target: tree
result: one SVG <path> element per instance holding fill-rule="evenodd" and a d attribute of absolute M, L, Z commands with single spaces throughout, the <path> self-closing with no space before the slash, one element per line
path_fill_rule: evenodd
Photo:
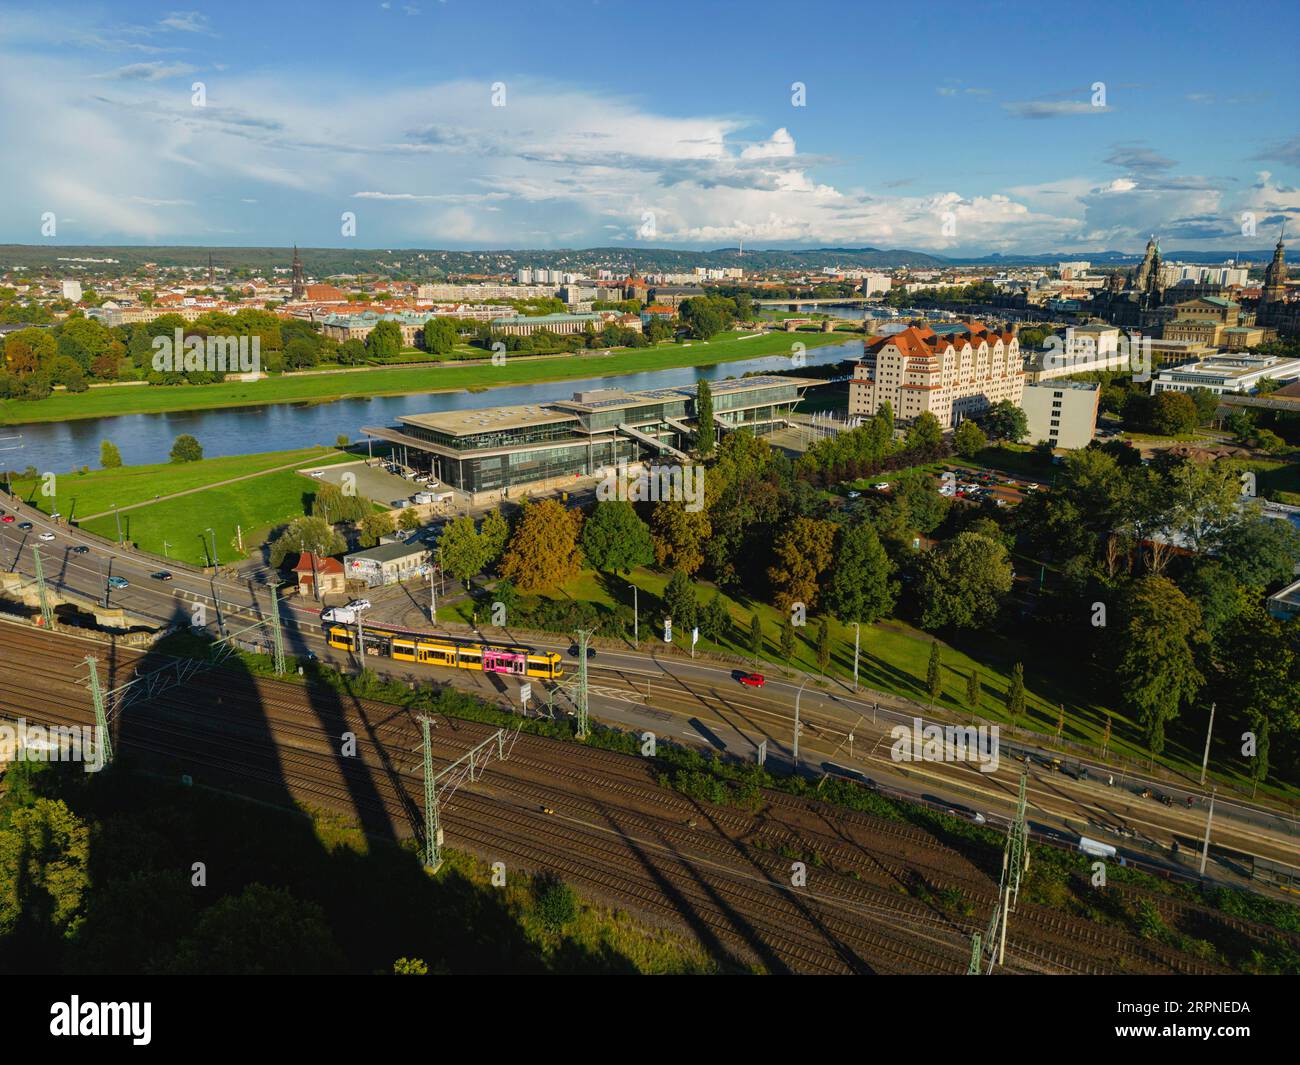
<path fill-rule="evenodd" d="M 39 798 L 8 813 L 0 831 L 0 937 L 7 939 L 20 932 L 31 937 L 34 946 L 44 941 L 52 945 L 72 933 L 90 885 L 90 829 L 61 799 Z"/>
<path fill-rule="evenodd" d="M 426 351 L 436 354 L 447 354 L 453 350 L 459 339 L 455 326 L 450 320 L 444 317 L 435 317 L 426 321 L 423 331 L 423 343 Z"/>
<path fill-rule="evenodd" d="M 238 895 L 226 895 L 201 913 L 192 935 L 181 943 L 166 970 L 172 973 L 208 972 L 237 975 L 334 973 L 343 970 L 344 958 L 332 936 L 324 911 L 314 903 L 295 898 L 287 889 L 252 883 Z"/>
<path fill-rule="evenodd" d="M 390 511 L 368 513 L 361 520 L 359 527 L 359 542 L 363 548 L 369 548 L 377 545 L 382 537 L 392 535 L 396 529 L 394 517 Z"/>
<path fill-rule="evenodd" d="M 1117 629 L 1119 645 L 1115 675 L 1125 706 L 1141 725 L 1147 747 L 1157 756 L 1164 750 L 1166 725 L 1177 717 L 1182 705 L 1193 699 L 1205 680 L 1196 665 L 1195 645 L 1202 637 L 1200 609 L 1166 577 L 1150 575 L 1137 580 L 1124 599 L 1126 623 Z"/>
<path fill-rule="evenodd" d="M 342 522 L 358 522 L 373 510 L 372 504 L 362 497 L 345 494 L 340 486 L 330 482 L 324 481 L 319 484 L 311 504 L 311 513 L 333 525 Z"/>
<path fill-rule="evenodd" d="M 525 504 L 498 568 L 501 575 L 511 580 L 523 592 L 555 587 L 576 576 L 581 570 L 581 558 L 578 546 L 581 518 L 581 511 L 568 511 L 558 501 L 549 499 Z"/>
<path fill-rule="evenodd" d="M 1241 584 L 1266 589 L 1292 578 L 1296 562 L 1300 559 L 1300 532 L 1289 521 L 1270 518 L 1256 512 L 1223 528 L 1214 539 L 1218 559 Z"/>
<path fill-rule="evenodd" d="M 401 330 L 396 322 L 385 320 L 377 323 L 366 338 L 366 347 L 368 352 L 372 357 L 379 358 L 393 357 L 399 355 L 403 346 L 403 340 Z"/>
<path fill-rule="evenodd" d="M 972 668 L 967 677 L 966 694 L 966 705 L 974 714 L 980 707 L 982 691 L 980 677 L 978 670 Z"/>
<path fill-rule="evenodd" d="M 1199 416 L 1196 403 L 1191 396 L 1185 393 L 1165 390 L 1158 393 L 1152 398 L 1150 416 L 1151 427 L 1158 434 L 1172 436 L 1191 432 L 1197 427 Z"/>
<path fill-rule="evenodd" d="M 976 628 L 988 623 L 996 616 L 1003 596 L 1010 590 L 1013 578 L 1011 563 L 1003 544 L 974 532 L 962 532 L 943 546 L 929 553 L 923 560 L 917 589 L 919 600 L 923 605 L 922 624 L 927 630 L 950 626 L 958 628 Z"/>
<path fill-rule="evenodd" d="M 817 660 L 820 671 L 824 674 L 829 666 L 832 656 L 830 628 L 828 619 L 823 617 L 820 623 L 817 639 Z"/>
<path fill-rule="evenodd" d="M 336 448 L 345 449 L 350 446 L 350 439 L 348 435 L 344 433 L 336 435 Z"/>
<path fill-rule="evenodd" d="M 942 691 L 942 677 L 941 654 L 938 642 L 932 640 L 927 670 L 927 688 L 932 706 L 937 701 Z"/>
<path fill-rule="evenodd" d="M 990 438 L 1016 443 L 1028 436 L 1028 421 L 1026 412 L 1008 400 L 1002 400 L 992 406 L 979 420 Z"/>
<path fill-rule="evenodd" d="M 788 663 L 792 662 L 794 658 L 796 643 L 793 621 L 788 617 L 783 621 L 780 631 L 779 649 L 782 661 Z"/>
<path fill-rule="evenodd" d="M 751 618 L 749 637 L 749 649 L 756 663 L 762 655 L 764 646 L 762 626 L 759 616 L 756 612 Z"/>
<path fill-rule="evenodd" d="M 636 567 L 648 565 L 654 560 L 654 549 L 649 528 L 637 515 L 631 503 L 623 500 L 599 501 L 584 524 L 582 536 L 582 550 L 589 564 L 597 569 L 609 572 L 628 571 Z"/>
<path fill-rule="evenodd" d="M 188 434 L 181 434 L 176 439 L 170 453 L 170 461 L 174 463 L 181 463 L 197 461 L 203 459 L 203 449 L 195 437 Z"/>
<path fill-rule="evenodd" d="M 964 458 L 973 459 L 981 451 L 988 446 L 988 436 L 975 420 L 967 418 L 960 423 L 954 435 L 954 447 L 958 454 Z"/>
<path fill-rule="evenodd" d="M 665 589 L 664 602 L 668 617 L 672 618 L 675 626 L 679 631 L 685 632 L 694 628 L 697 622 L 697 604 L 692 584 L 687 576 L 680 570 L 675 569 Z"/>
<path fill-rule="evenodd" d="M 420 519 L 414 506 L 402 510 L 397 524 L 400 530 L 411 531 L 418 529 L 421 525 Z"/>
<path fill-rule="evenodd" d="M 937 448 L 943 444 L 943 429 L 935 415 L 926 410 L 916 417 L 906 435 L 905 445 L 908 449 L 927 450 Z"/>
<path fill-rule="evenodd" d="M 438 540 L 437 555 L 443 572 L 454 580 L 465 582 L 480 573 L 485 564 L 483 541 L 475 528 L 474 519 L 468 515 L 461 515 L 445 526 Z"/>
<path fill-rule="evenodd" d="M 656 564 L 662 567 L 670 563 L 688 575 L 693 575 L 703 565 L 705 545 L 712 532 L 707 508 L 696 511 L 687 511 L 684 503 L 678 499 L 656 503 L 651 518 L 651 531 Z"/>
<path fill-rule="evenodd" d="M 714 425 L 714 412 L 711 387 L 707 379 L 701 378 L 697 384 L 696 405 L 696 414 L 698 430 L 698 450 L 700 455 L 706 457 L 712 454 L 715 448 L 716 431 Z"/>
<path fill-rule="evenodd" d="M 349 338 L 340 344 L 336 353 L 336 360 L 343 365 L 361 365 L 367 360 L 367 349 L 365 344 L 362 340 L 355 338 Z"/>
<path fill-rule="evenodd" d="M 328 522 L 317 516 L 305 516 L 294 519 L 278 537 L 272 541 L 270 548 L 270 560 L 272 565 L 278 568 L 289 554 L 300 554 L 308 552 L 324 557 L 340 554 L 346 550 L 346 543 Z"/>
<path fill-rule="evenodd" d="M 839 529 L 837 549 L 827 584 L 825 604 L 841 621 L 870 624 L 889 614 L 893 609 L 898 586 L 889 579 L 895 568 L 881 544 L 875 529 L 868 521 Z"/>
<path fill-rule="evenodd" d="M 1024 682 L 1024 670 L 1023 663 L 1017 662 L 1013 667 L 1011 679 L 1006 698 L 1006 704 L 1011 721 L 1013 725 L 1017 724 L 1020 715 L 1024 713 L 1026 708 L 1026 698 Z"/>
<path fill-rule="evenodd" d="M 731 618 L 730 613 L 720 593 L 716 592 L 700 613 L 699 622 L 701 633 L 705 638 L 715 643 L 721 643 L 726 637 L 731 624 Z"/>
<path fill-rule="evenodd" d="M 775 602 L 780 609 L 787 610 L 793 603 L 801 602 L 810 610 L 818 599 L 820 578 L 832 561 L 836 526 L 830 522 L 798 516 L 778 535 L 774 548 L 774 564 L 768 569 L 768 577 L 776 591 Z"/>
<path fill-rule="evenodd" d="M 111 469 L 121 467 L 122 463 L 120 452 L 116 446 L 108 440 L 101 441 L 100 454 L 100 464 L 102 469 Z"/>
<path fill-rule="evenodd" d="M 481 523 L 479 530 L 479 536 L 482 554 L 482 568 L 489 568 L 495 565 L 500 559 L 509 540 L 510 532 L 509 525 L 504 516 L 499 510 L 492 510 L 487 513 Z"/>

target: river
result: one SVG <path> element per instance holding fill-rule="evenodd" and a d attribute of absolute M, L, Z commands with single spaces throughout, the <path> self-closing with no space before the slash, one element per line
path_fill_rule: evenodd
<path fill-rule="evenodd" d="M 630 391 L 694 384 L 701 377 L 718 380 L 751 372 L 792 369 L 789 356 L 779 355 L 720 363 L 705 367 L 682 367 L 614 376 L 499 387 L 476 393 L 463 391 L 345 399 L 328 402 L 278 404 L 167 413 L 136 414 L 53 423 L 30 423 L 4 427 L 0 434 L 9 439 L 0 444 L 0 467 L 21 470 L 30 465 L 42 471 L 66 472 L 84 466 L 99 467 L 100 441 L 111 440 L 118 448 L 126 466 L 166 462 L 176 435 L 187 433 L 197 437 L 207 458 L 300 448 L 333 443 L 340 433 L 358 440 L 361 426 L 391 425 L 399 415 L 545 402 L 568 398 L 572 392 L 595 388 L 620 388 Z M 861 356 L 861 340 L 812 348 L 806 352 L 807 365 L 821 365 Z"/>

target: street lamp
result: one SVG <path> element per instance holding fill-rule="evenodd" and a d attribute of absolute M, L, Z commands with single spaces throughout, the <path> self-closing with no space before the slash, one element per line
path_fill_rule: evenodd
<path fill-rule="evenodd" d="M 217 557 L 216 543 L 215 531 L 211 528 L 207 528 L 205 531 L 212 536 L 212 551 L 211 555 L 214 571 L 219 565 L 219 561 Z"/>
<path fill-rule="evenodd" d="M 795 771 L 797 772 L 799 761 L 799 738 L 802 726 L 799 719 L 801 694 L 808 681 L 806 676 L 798 691 L 796 697 L 794 720 L 793 739 L 793 759 Z"/>
<path fill-rule="evenodd" d="M 634 645 L 639 651 L 639 617 L 638 588 L 633 582 L 629 581 L 633 591 L 634 597 Z"/>
<path fill-rule="evenodd" d="M 117 503 L 113 503 L 117 532 L 117 541 L 120 546 L 122 542 L 122 532 L 120 520 L 120 514 Z"/>

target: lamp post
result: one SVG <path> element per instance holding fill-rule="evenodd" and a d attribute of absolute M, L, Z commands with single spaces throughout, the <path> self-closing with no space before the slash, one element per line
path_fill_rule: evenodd
<path fill-rule="evenodd" d="M 212 551 L 211 555 L 214 571 L 219 565 L 219 560 L 217 557 L 215 531 L 211 528 L 207 528 L 205 531 L 212 536 Z"/>
<path fill-rule="evenodd" d="M 120 514 L 117 503 L 113 503 L 117 532 L 117 542 L 120 546 L 122 542 L 122 532 L 120 520 Z"/>
<path fill-rule="evenodd" d="M 634 596 L 634 645 L 639 651 L 639 617 L 638 588 L 635 584 L 629 581 L 633 590 Z"/>
<path fill-rule="evenodd" d="M 796 697 L 794 720 L 793 739 L 793 757 L 794 767 L 797 773 L 799 761 L 799 739 L 802 726 L 800 722 L 800 702 L 802 692 L 808 681 L 806 676 L 798 691 Z"/>

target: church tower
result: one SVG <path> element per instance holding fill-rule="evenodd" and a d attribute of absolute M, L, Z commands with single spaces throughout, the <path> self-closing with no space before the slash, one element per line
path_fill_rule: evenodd
<path fill-rule="evenodd" d="M 1260 300 L 1260 305 L 1284 302 L 1286 297 L 1287 266 L 1285 260 L 1283 230 L 1278 239 L 1272 259 L 1265 270 Z"/>
<path fill-rule="evenodd" d="M 292 299 L 299 300 L 304 299 L 306 289 L 302 265 L 296 244 L 293 251 L 292 268 Z"/>

